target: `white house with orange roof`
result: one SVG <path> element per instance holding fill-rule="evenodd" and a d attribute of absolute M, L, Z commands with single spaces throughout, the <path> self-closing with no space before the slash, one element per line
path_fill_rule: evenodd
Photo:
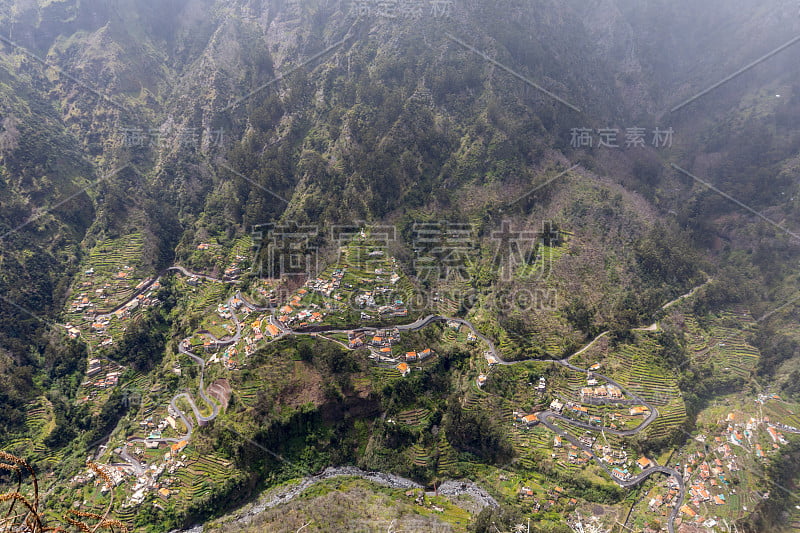
<path fill-rule="evenodd" d="M 410 366 L 406 363 L 404 362 L 400 362 L 396 367 L 396 369 L 400 371 L 403 376 L 407 376 L 411 371 L 411 370 Z"/>

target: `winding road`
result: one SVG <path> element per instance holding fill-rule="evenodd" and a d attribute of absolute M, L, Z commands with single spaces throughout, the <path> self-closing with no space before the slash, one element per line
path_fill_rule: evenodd
<path fill-rule="evenodd" d="M 176 438 L 145 439 L 141 438 L 131 439 L 130 442 L 142 442 L 146 441 L 168 443 L 174 443 L 190 439 L 192 435 L 194 426 L 191 420 L 180 408 L 177 404 L 177 400 L 184 399 L 189 405 L 198 424 L 202 426 L 216 418 L 219 413 L 220 405 L 207 396 L 204 379 L 206 360 L 185 348 L 189 343 L 190 337 L 182 340 L 178 345 L 179 352 L 187 356 L 200 366 L 200 373 L 198 395 L 211 409 L 211 415 L 203 415 L 197 406 L 192 395 L 185 391 L 177 394 L 170 400 L 170 408 L 181 420 L 188 430 L 183 436 Z M 219 339 L 209 333 L 205 334 L 213 339 L 217 346 L 225 346 L 237 343 L 241 339 L 242 325 L 233 308 L 233 300 L 238 298 L 244 303 L 241 293 L 237 291 L 236 295 L 232 296 L 228 301 L 231 317 L 236 327 L 236 333 L 230 337 Z M 177 268 L 181 272 L 186 273 L 185 269 Z"/>
<path fill-rule="evenodd" d="M 601 374 L 575 366 L 569 360 L 585 351 L 610 331 L 602 332 L 580 349 L 565 359 L 530 359 L 511 361 L 503 359 L 492 340 L 477 330 L 472 323 L 464 319 L 433 315 L 428 315 L 408 324 L 394 326 L 400 331 L 416 331 L 438 321 L 455 322 L 466 327 L 489 348 L 487 352 L 495 358 L 499 365 L 512 365 L 530 362 L 538 362 L 558 364 L 576 372 L 589 373 L 620 389 L 631 399 L 649 409 L 650 413 L 636 428 L 625 430 L 601 429 L 606 432 L 621 436 L 631 436 L 636 435 L 656 420 L 659 414 L 655 407 L 614 380 Z M 588 454 L 618 485 L 628 488 L 637 485 L 653 474 L 660 473 L 673 477 L 679 488 L 679 495 L 668 521 L 668 533 L 674 533 L 674 523 L 685 498 L 685 484 L 680 472 L 666 466 L 654 465 L 627 479 L 621 479 L 615 476 L 595 454 L 591 448 L 553 422 L 561 422 L 590 431 L 599 431 L 597 426 L 567 417 L 548 409 L 537 414 L 539 421 L 546 427 Z M 170 406 L 186 426 L 188 432 L 181 438 L 148 439 L 160 442 L 174 442 L 191 439 L 194 425 L 191 420 L 177 405 L 177 400 L 184 399 L 190 406 L 197 422 L 202 425 L 215 419 L 219 413 L 220 406 L 206 395 L 204 380 L 206 361 L 186 348 L 189 338 L 179 342 L 179 351 L 201 366 L 198 396 L 211 408 L 211 415 L 203 415 L 188 392 L 180 392 L 171 399 Z M 233 300 L 237 299 L 251 311 L 268 311 L 275 307 L 259 307 L 249 302 L 238 290 L 227 302 L 236 330 L 235 335 L 218 339 L 209 333 L 204 333 L 216 342 L 217 346 L 226 346 L 237 343 L 241 339 L 242 325 L 234 310 Z M 347 333 L 353 331 L 368 331 L 376 329 L 371 327 L 358 327 L 345 329 L 317 327 L 299 331 L 290 329 L 270 316 L 270 322 L 280 329 L 282 335 L 319 335 L 329 333 Z M 128 302 L 144 292 L 164 274 L 171 271 L 215 282 L 226 283 L 232 282 L 190 272 L 179 265 L 164 270 L 160 275 L 138 290 Z M 664 310 L 690 296 L 713 279 L 709 278 L 706 282 L 662 306 Z M 128 460 L 135 469 L 142 466 L 125 451 L 124 460 Z M 659 324 L 655 323 L 641 330 L 657 330 Z M 143 441 L 146 439 L 132 439 L 132 441 Z M 127 302 L 115 308 L 122 308 Z"/>

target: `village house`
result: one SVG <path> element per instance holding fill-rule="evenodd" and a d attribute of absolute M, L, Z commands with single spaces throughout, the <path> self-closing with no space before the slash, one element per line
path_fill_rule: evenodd
<path fill-rule="evenodd" d="M 680 509 L 681 512 L 685 514 L 691 518 L 694 518 L 697 514 L 692 508 L 687 505 L 689 504 L 684 504 Z"/>
<path fill-rule="evenodd" d="M 777 431 L 774 426 L 767 426 L 767 430 L 774 443 L 787 444 L 787 442 L 781 433 Z"/>
<path fill-rule="evenodd" d="M 531 499 L 533 498 L 535 494 L 532 489 L 531 489 L 527 487 L 521 487 L 518 492 L 518 498 L 523 499 Z"/>
<path fill-rule="evenodd" d="M 629 478 L 629 474 L 625 471 L 617 467 L 612 470 L 612 475 L 624 481 L 628 479 Z"/>
<path fill-rule="evenodd" d="M 533 426 L 539 423 L 538 415 L 534 413 L 526 415 L 520 412 L 514 411 L 513 414 L 515 421 L 523 424 L 527 427 Z"/>
<path fill-rule="evenodd" d="M 348 344 L 349 348 L 353 349 L 358 348 L 364 345 L 364 341 L 365 335 L 363 332 L 354 332 L 350 331 L 352 332 L 348 332 Z"/>

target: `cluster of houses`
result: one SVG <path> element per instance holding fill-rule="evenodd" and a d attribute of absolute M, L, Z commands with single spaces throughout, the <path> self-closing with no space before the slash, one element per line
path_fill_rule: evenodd
<path fill-rule="evenodd" d="M 247 259 L 246 257 L 240 255 L 236 255 L 230 264 L 225 268 L 224 273 L 224 279 L 236 279 L 242 272 L 241 263 Z"/>
<path fill-rule="evenodd" d="M 236 357 L 238 354 L 238 349 L 234 346 L 229 346 L 223 351 L 221 355 L 215 355 L 208 361 L 211 363 L 221 361 L 227 370 L 234 370 L 237 368 Z"/>
<path fill-rule="evenodd" d="M 101 470 L 107 479 L 98 476 L 94 470 L 90 468 L 70 479 L 70 483 L 75 486 L 91 483 L 99 487 L 100 493 L 106 493 L 120 485 L 127 479 L 133 479 L 135 483 L 131 487 L 129 496 L 122 505 L 123 508 L 138 506 L 145 500 L 148 494 L 154 493 L 163 500 L 169 499 L 176 491 L 174 487 L 178 485 L 179 481 L 177 477 L 162 477 L 164 473 L 173 474 L 180 468 L 185 467 L 186 455 L 180 455 L 188 443 L 184 440 L 171 445 L 169 450 L 164 454 L 162 462 L 149 465 L 139 462 L 139 469 L 130 464 L 95 464 Z M 142 448 L 134 447 L 134 443 L 130 442 L 125 445 L 130 448 L 134 456 L 142 457 L 145 453 Z M 118 455 L 123 453 L 122 448 L 118 448 L 113 451 Z"/>
<path fill-rule="evenodd" d="M 609 384 L 600 384 L 596 378 L 590 377 L 587 381 L 587 386 L 581 388 L 580 393 L 581 399 L 596 398 L 621 399 L 623 398 L 623 393 L 619 387 Z"/>
<path fill-rule="evenodd" d="M 400 332 L 398 328 L 391 328 L 371 331 L 348 331 L 348 347 L 354 349 L 367 345 L 373 353 L 370 357 L 398 363 L 394 366 L 404 377 L 412 371 L 408 363 L 416 363 L 424 361 L 433 355 L 433 351 L 429 348 L 419 351 L 409 351 L 397 357 L 392 357 L 392 347 L 400 341 Z"/>
<path fill-rule="evenodd" d="M 586 420 L 591 424 L 598 426 L 602 426 L 606 424 L 603 418 L 590 413 L 589 407 L 578 403 L 568 401 L 564 402 L 556 399 L 550 403 L 550 410 L 567 415 L 577 420 Z M 618 421 L 624 423 L 624 420 L 639 416 L 649 416 L 650 410 L 643 406 L 634 406 L 629 409 L 627 416 L 619 412 L 611 413 L 607 415 L 608 421 L 607 426 L 612 429 L 619 429 Z"/>
<path fill-rule="evenodd" d="M 113 363 L 95 358 L 89 360 L 86 374 L 88 378 L 81 384 L 87 391 L 87 395 L 80 400 L 87 401 L 93 399 L 103 390 L 115 387 L 117 385 L 122 374 L 122 367 Z"/>
<path fill-rule="evenodd" d="M 266 317 L 262 317 L 250 324 L 254 334 L 253 340 L 258 341 L 262 340 L 266 334 L 273 338 L 278 337 L 281 333 L 280 329 L 275 325 Z"/>
<path fill-rule="evenodd" d="M 378 313 L 385 316 L 404 317 L 408 315 L 408 311 L 404 304 L 402 299 L 396 299 L 393 304 L 379 306 L 377 309 Z"/>
<path fill-rule="evenodd" d="M 757 396 L 756 402 L 762 404 L 763 404 L 770 400 L 775 400 L 780 401 L 781 399 L 779 395 L 772 393 L 762 393 Z"/>
<path fill-rule="evenodd" d="M 714 449 L 717 458 L 700 451 L 689 454 L 683 462 L 683 476 L 687 483 L 687 491 L 686 500 L 680 511 L 685 519 L 694 520 L 698 525 L 705 520 L 700 514 L 701 504 L 718 505 L 723 505 L 727 502 L 725 493 L 730 482 L 726 476 L 727 472 L 737 471 L 736 457 L 731 450 L 730 445 L 718 436 L 715 440 L 718 446 Z M 653 503 L 669 505 L 670 500 L 663 499 Z M 650 507 L 656 510 L 662 505 L 654 505 Z"/>
<path fill-rule="evenodd" d="M 167 500 L 179 489 L 175 488 L 179 483 L 179 479 L 175 477 L 162 478 L 164 472 L 171 475 L 176 473 L 178 469 L 185 467 L 187 456 L 181 453 L 188 444 L 185 439 L 169 445 L 169 449 L 165 453 L 161 462 L 152 464 L 146 467 L 144 471 L 136 476 L 135 482 L 131 488 L 131 494 L 127 501 L 123 503 L 123 507 L 139 506 L 146 498 L 148 494 L 155 493 L 161 500 Z M 141 449 L 137 449 L 134 453 L 141 455 Z"/>
<path fill-rule="evenodd" d="M 651 512 L 664 516 L 666 516 L 673 508 L 676 500 L 680 494 L 680 488 L 677 481 L 671 476 L 666 479 L 666 492 L 663 494 L 659 493 L 650 498 L 648 502 L 648 507 Z"/>
<path fill-rule="evenodd" d="M 82 293 L 71 303 L 68 311 L 73 313 L 84 312 L 83 319 L 87 321 L 89 334 L 100 339 L 99 347 L 111 346 L 114 342 L 113 337 L 108 334 L 113 318 L 125 322 L 136 310 L 158 305 L 160 302 L 153 293 L 161 286 L 158 281 L 153 283 L 151 279 L 145 279 L 137 285 L 136 291 L 152 283 L 149 291 L 145 294 L 140 294 L 112 313 L 106 314 L 99 314 L 96 305 L 86 293 Z M 103 288 L 95 289 L 95 296 L 101 300 L 106 300 L 109 295 L 119 290 L 129 291 L 130 287 L 126 284 L 121 287 L 112 288 L 110 284 L 105 284 Z M 81 328 L 68 323 L 66 327 L 69 337 L 75 339 L 81 335 Z M 86 272 L 94 272 L 92 268 Z"/>
<path fill-rule="evenodd" d="M 140 429 L 151 432 L 151 436 L 148 438 L 161 439 L 161 434 L 168 426 L 175 430 L 177 429 L 177 420 L 172 414 L 168 414 L 168 416 L 157 422 L 152 415 L 139 422 Z M 158 436 L 153 436 L 153 432 L 158 432 Z M 157 448 L 159 446 L 152 446 Z"/>
<path fill-rule="evenodd" d="M 741 460 L 736 451 L 737 446 L 747 452 L 749 457 L 753 451 L 757 459 L 766 458 L 763 444 L 769 443 L 774 450 L 787 442 L 783 435 L 766 416 L 759 418 L 746 416 L 730 412 L 720 423 L 724 428 L 721 433 L 712 439 L 702 434 L 696 439 L 706 444 L 707 453 L 697 451 L 686 456 L 682 463 L 682 474 L 687 483 L 687 500 L 680 510 L 685 521 L 692 521 L 696 526 L 712 527 L 718 523 L 716 517 L 705 517 L 715 506 L 728 504 L 726 494 L 737 492 L 732 486 L 732 473 L 742 470 Z M 662 501 L 660 499 L 651 506 L 652 511 L 660 508 Z M 762 427 L 768 435 L 768 440 L 763 438 Z M 662 503 L 670 505 L 666 499 Z"/>
<path fill-rule="evenodd" d="M 133 475 L 134 471 L 133 467 L 129 465 L 112 465 L 101 464 L 97 465 L 110 480 L 112 488 L 118 486 L 124 481 L 127 476 Z M 106 493 L 109 489 L 105 480 L 101 479 L 92 469 L 87 469 L 86 471 L 78 474 L 69 479 L 69 483 L 74 486 L 86 484 L 92 482 L 98 486 L 103 485 L 100 489 L 102 493 Z"/>
<path fill-rule="evenodd" d="M 390 328 L 392 329 L 376 330 L 370 334 L 365 335 L 368 338 L 367 343 L 370 347 L 377 349 L 382 352 L 387 353 L 391 352 L 391 347 L 400 341 L 400 334 L 398 328 Z"/>
<path fill-rule="evenodd" d="M 351 349 L 355 349 L 364 346 L 365 342 L 366 335 L 364 332 L 360 332 L 348 331 L 348 347 Z"/>
<path fill-rule="evenodd" d="M 306 282 L 306 286 L 311 290 L 329 298 L 332 297 L 333 293 L 340 288 L 343 279 L 347 270 L 347 267 L 333 269 L 330 279 L 318 278 L 311 280 L 311 279 Z"/>
<path fill-rule="evenodd" d="M 118 273 L 112 276 L 112 281 L 103 283 L 102 286 L 96 287 L 94 267 L 84 271 L 84 276 L 89 279 L 80 283 L 79 287 L 81 291 L 69 305 L 68 312 L 73 313 L 85 313 L 96 310 L 98 304 L 108 301 L 113 296 L 121 292 L 131 290 L 130 283 L 128 279 L 134 268 L 130 266 L 124 266 Z M 138 290 L 151 280 L 144 280 L 135 288 Z"/>
<path fill-rule="evenodd" d="M 604 445 L 600 451 L 601 460 L 607 464 L 614 466 L 620 466 L 626 464 L 628 461 L 628 455 L 626 450 L 605 445 Z"/>
<path fill-rule="evenodd" d="M 783 435 L 771 421 L 767 416 L 760 418 L 749 417 L 746 421 L 739 422 L 737 416 L 731 412 L 727 416 L 724 422 L 726 426 L 724 433 L 727 441 L 734 445 L 751 447 L 757 436 L 757 430 L 760 426 L 764 427 L 771 440 L 772 448 L 777 449 L 782 445 L 788 442 Z M 756 443 L 760 446 L 756 449 L 762 451 L 757 455 L 763 458 L 763 452 L 759 443 Z"/>
<path fill-rule="evenodd" d="M 305 327 L 311 324 L 320 322 L 324 319 L 325 315 L 317 304 L 311 304 L 305 308 L 302 302 L 303 298 L 308 294 L 308 290 L 300 288 L 287 304 L 278 309 L 281 314 L 277 319 L 284 325 L 291 325 L 296 324 L 301 327 Z"/>
<path fill-rule="evenodd" d="M 376 310 L 378 314 L 385 316 L 403 317 L 408 315 L 408 310 L 402 299 L 397 298 L 390 302 L 386 303 L 387 297 L 379 298 L 379 295 L 393 294 L 396 290 L 392 287 L 402 278 L 394 271 L 391 271 L 388 280 L 385 276 L 388 272 L 381 268 L 377 268 L 373 270 L 377 277 L 359 279 L 361 286 L 372 285 L 372 289 L 366 289 L 358 291 L 353 298 L 353 303 L 358 307 L 362 309 L 367 308 Z M 373 317 L 362 311 L 362 319 L 368 319 Z M 344 288 L 354 289 L 353 285 L 348 285 Z M 389 259 L 394 263 L 394 258 Z M 381 301 L 380 305 L 377 300 Z"/>
<path fill-rule="evenodd" d="M 186 455 L 182 453 L 189 443 L 186 439 L 171 443 L 162 441 L 162 433 L 169 427 L 176 431 L 178 414 L 170 406 L 166 417 L 157 421 L 152 415 L 139 422 L 140 430 L 147 435 L 143 441 L 143 447 L 139 446 L 137 441 L 131 438 L 124 445 L 135 459 L 136 465 L 129 464 L 121 466 L 100 465 L 106 473 L 116 468 L 119 472 L 118 478 L 112 478 L 116 487 L 127 477 L 133 478 L 134 482 L 130 488 L 129 496 L 123 504 L 123 508 L 141 505 L 149 494 L 154 494 L 162 500 L 168 500 L 177 490 L 176 486 L 181 482 L 178 477 L 164 477 L 165 472 L 171 476 L 180 469 L 186 467 Z M 145 456 L 145 449 L 156 450 L 163 446 L 167 447 L 163 455 Z M 118 448 L 113 451 L 120 456 L 125 455 L 122 448 Z M 156 458 L 149 466 L 147 457 Z"/>

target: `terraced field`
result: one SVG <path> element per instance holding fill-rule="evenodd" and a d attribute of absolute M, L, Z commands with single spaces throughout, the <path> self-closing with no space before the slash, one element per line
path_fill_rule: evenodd
<path fill-rule="evenodd" d="M 379 389 L 397 380 L 402 378 L 402 374 L 397 369 L 391 368 L 374 367 L 371 372 L 373 379 Z"/>
<path fill-rule="evenodd" d="M 259 391 L 263 389 L 263 386 L 256 384 L 252 384 L 236 389 L 236 396 L 243 406 L 248 407 L 248 408 L 254 406 Z"/>
<path fill-rule="evenodd" d="M 760 354 L 757 348 L 750 345 L 746 342 L 746 336 L 756 325 L 750 314 L 744 309 L 734 309 L 718 313 L 705 328 L 690 313 L 683 317 L 689 340 L 689 348 L 695 362 L 712 362 L 718 371 L 725 372 L 736 377 L 746 378 L 751 375 L 757 364 Z"/>
<path fill-rule="evenodd" d="M 410 457 L 411 463 L 417 466 L 426 467 L 430 461 L 430 455 L 429 450 L 425 449 L 421 444 L 415 444 L 410 447 L 408 452 Z"/>
<path fill-rule="evenodd" d="M 763 411 L 770 414 L 771 418 L 782 421 L 785 424 L 800 428 L 800 414 L 797 413 L 789 409 L 786 405 L 779 401 L 768 401 L 765 405 Z"/>
<path fill-rule="evenodd" d="M 680 397 L 680 393 L 675 376 L 660 366 L 653 359 L 653 354 L 657 352 L 658 346 L 652 339 L 645 337 L 637 345 L 625 344 L 609 355 L 609 359 L 613 360 L 613 372 L 610 376 L 643 399 L 656 406 L 668 404 L 672 400 Z"/>
<path fill-rule="evenodd" d="M 437 445 L 439 457 L 438 460 L 437 471 L 439 475 L 455 475 L 458 470 L 458 464 L 457 466 L 458 456 L 456 450 L 451 446 L 445 435 L 443 430 L 440 434 L 440 439 Z"/>
<path fill-rule="evenodd" d="M 45 397 L 41 397 L 26 406 L 26 419 L 25 423 L 28 430 L 33 438 L 38 439 L 44 438 L 52 431 L 55 426 L 54 416 L 52 410 L 52 404 Z"/>
<path fill-rule="evenodd" d="M 423 408 L 400 412 L 397 416 L 397 420 L 408 426 L 418 429 L 424 427 L 432 414 L 430 410 Z"/>
<path fill-rule="evenodd" d="M 672 430 L 683 425 L 687 416 L 685 404 L 681 398 L 670 401 L 668 404 L 658 408 L 659 414 L 658 418 L 646 429 L 646 433 L 647 438 L 658 438 L 667 436 Z"/>

